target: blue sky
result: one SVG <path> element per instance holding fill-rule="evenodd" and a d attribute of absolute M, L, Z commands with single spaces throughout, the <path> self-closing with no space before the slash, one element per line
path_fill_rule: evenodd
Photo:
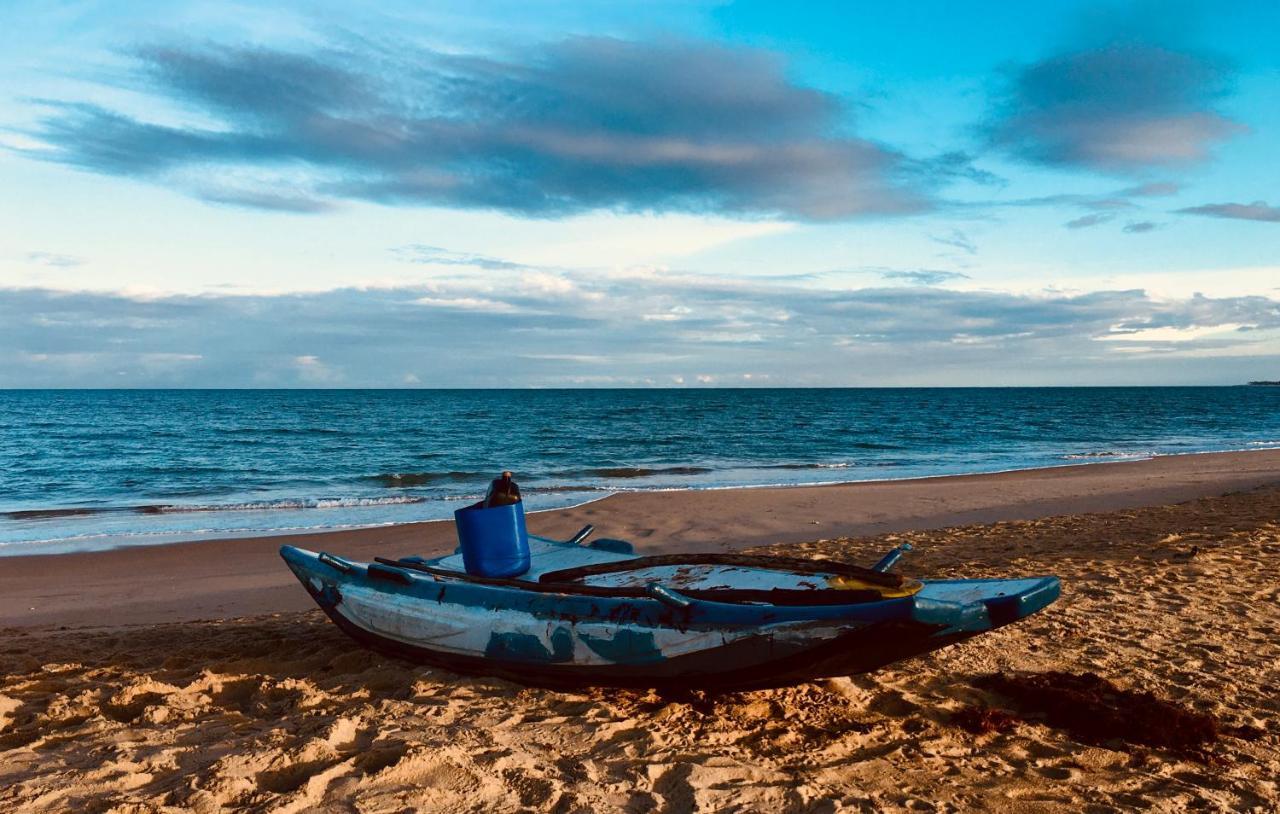
<path fill-rule="evenodd" d="M 9 0 L 0 14 L 0 386 L 426 387 L 1205 384 L 1280 377 L 1280 10 L 1274 3 L 959 4 L 608 2 L 379 3 L 373 11 L 343 3 L 51 2 Z"/>

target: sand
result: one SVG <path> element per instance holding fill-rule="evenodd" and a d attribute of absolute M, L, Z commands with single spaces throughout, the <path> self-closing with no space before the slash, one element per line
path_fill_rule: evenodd
<path fill-rule="evenodd" d="M 669 696 L 617 690 L 551 691 L 412 665 L 355 648 L 317 611 L 289 610 L 180 622 L 145 617 L 162 605 L 133 604 L 134 625 L 106 616 L 90 621 L 27 622 L 8 613 L 0 636 L 0 811 L 532 811 L 545 812 L 822 811 L 943 811 L 1280 810 L 1280 478 L 1259 455 L 1240 481 L 1207 474 L 1158 472 L 1127 506 L 1099 505 L 1096 511 L 1040 512 L 1055 501 L 1088 503 L 1087 492 L 1010 502 L 1003 522 L 910 529 L 923 508 L 883 506 L 890 517 L 847 521 L 901 524 L 896 532 L 849 535 L 833 523 L 775 550 L 865 562 L 903 540 L 917 547 L 900 568 L 919 577 L 1056 573 L 1064 579 L 1063 599 L 1025 622 L 877 673 L 751 693 Z M 988 673 L 1011 671 L 1095 672 L 1125 689 L 1148 691 L 1214 717 L 1228 734 L 1196 753 L 1079 739 L 981 685 Z M 959 507 L 982 489 L 943 481 L 943 511 L 997 512 L 999 499 L 1036 494 L 1035 474 L 987 479 L 989 507 Z M 181 565 L 210 543 L 159 548 L 151 575 L 133 574 L 135 593 L 151 578 L 179 579 Z M 1009 731 L 973 734 L 956 715 L 976 705 L 1011 711 L 1019 719 Z M 759 493 L 755 506 L 802 513 L 814 489 Z M 656 527 L 704 525 L 675 494 Z M 74 592 L 63 572 L 45 568 L 40 592 Z M 354 555 L 371 541 L 343 534 L 325 545 Z M 1248 491 L 1190 500 L 1183 490 L 1221 491 L 1225 483 Z M 124 573 L 104 573 L 98 578 L 128 592 Z M 1067 477 L 1109 478 L 1118 464 Z M 573 525 L 581 509 L 546 521 Z M 897 494 L 923 501 L 929 495 L 906 490 Z"/>

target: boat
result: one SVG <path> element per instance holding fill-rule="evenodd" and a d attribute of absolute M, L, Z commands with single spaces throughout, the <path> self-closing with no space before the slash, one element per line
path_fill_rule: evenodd
<path fill-rule="evenodd" d="M 528 684 L 559 687 L 605 686 L 750 689 L 864 672 L 942 648 L 1027 617 L 1056 600 L 1061 589 L 1057 578 L 914 580 L 888 570 L 907 547 L 895 549 L 871 568 L 826 560 L 721 553 L 641 556 L 626 541 L 603 539 L 586 544 L 590 525 L 567 541 L 528 535 L 529 569 L 517 576 L 497 577 L 468 573 L 463 551 L 431 559 L 412 557 L 361 562 L 284 545 L 279 553 L 330 620 L 359 643 L 396 656 L 466 673 L 492 675 Z"/>

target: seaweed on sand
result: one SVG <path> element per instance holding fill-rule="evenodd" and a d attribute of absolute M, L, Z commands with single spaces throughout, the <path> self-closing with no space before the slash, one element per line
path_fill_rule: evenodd
<path fill-rule="evenodd" d="M 952 714 L 951 721 L 972 734 L 986 734 L 992 732 L 1006 733 L 1014 729 L 1020 721 L 1017 717 L 1005 711 L 988 707 L 967 706 Z"/>
<path fill-rule="evenodd" d="M 1125 690 L 1094 673 L 1043 672 L 1039 673 L 994 673 L 977 678 L 975 685 L 1011 699 L 1024 719 L 1035 717 L 1054 727 L 1062 729 L 1081 742 L 1097 745 L 1118 741 L 1128 744 L 1167 749 L 1182 754 L 1194 755 L 1218 740 L 1220 729 L 1215 718 L 1161 698 L 1150 692 Z"/>

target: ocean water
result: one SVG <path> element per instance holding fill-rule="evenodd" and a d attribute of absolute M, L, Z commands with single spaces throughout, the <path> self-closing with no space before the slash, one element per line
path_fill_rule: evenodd
<path fill-rule="evenodd" d="M 530 510 L 564 507 L 625 490 L 714 488 L 890 479 L 1130 459 L 1160 454 L 1280 447 L 1280 387 L 1223 388 L 833 389 L 473 391 L 0 391 L 0 555 L 74 551 L 212 537 L 374 525 L 450 517 L 453 510 L 482 495 L 489 479 L 506 467 L 515 471 Z"/>

